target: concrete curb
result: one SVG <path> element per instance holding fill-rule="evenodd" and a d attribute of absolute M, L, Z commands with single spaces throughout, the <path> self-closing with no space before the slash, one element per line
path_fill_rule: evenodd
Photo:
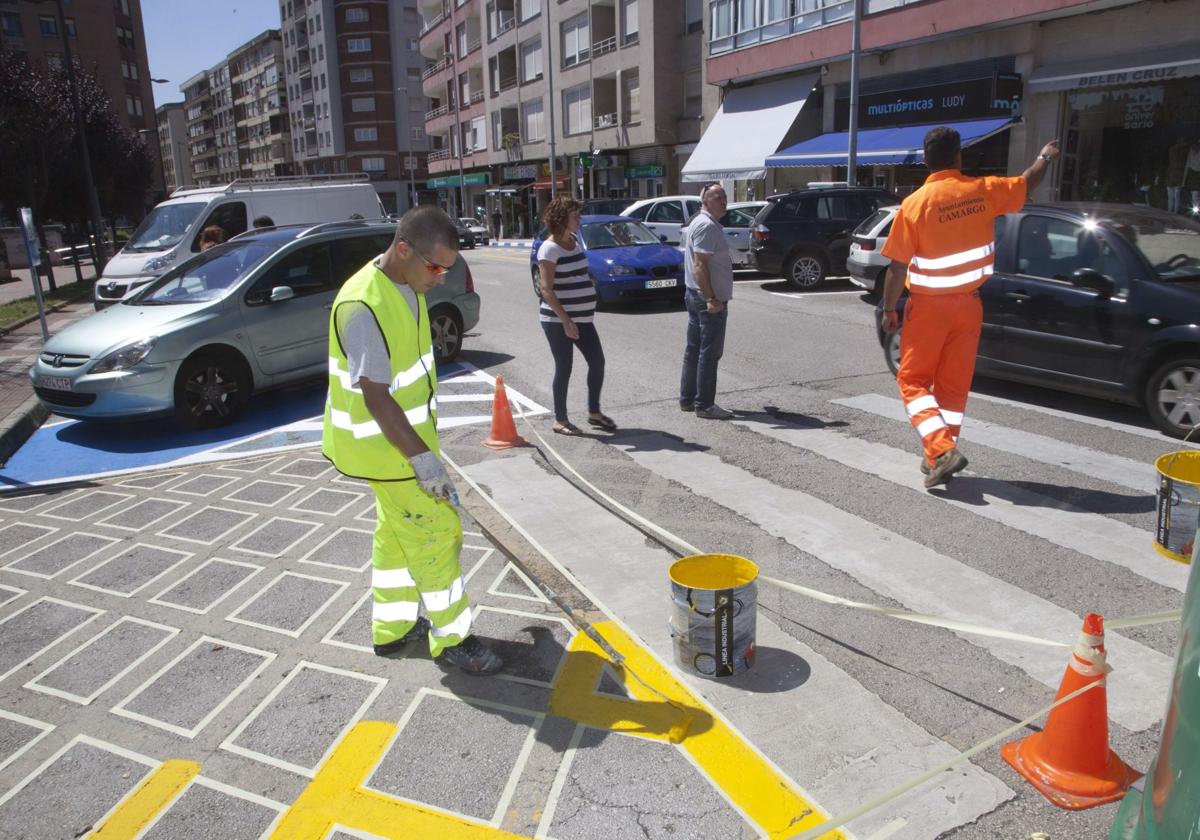
<path fill-rule="evenodd" d="M 27 400 L 7 417 L 0 421 L 0 466 L 6 464 L 8 459 L 23 445 L 49 416 L 49 412 L 35 395 L 31 395 Z"/>
<path fill-rule="evenodd" d="M 0 336 L 6 335 L 11 332 L 21 327 L 37 321 L 39 317 L 37 312 L 16 321 L 6 324 L 0 325 Z M 47 315 L 59 311 L 67 306 L 84 300 L 90 297 L 93 293 L 89 292 L 67 300 L 62 301 L 50 307 L 46 308 L 45 312 Z"/>

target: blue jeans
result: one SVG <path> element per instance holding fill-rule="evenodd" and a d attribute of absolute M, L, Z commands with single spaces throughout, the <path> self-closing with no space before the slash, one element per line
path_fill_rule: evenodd
<path fill-rule="evenodd" d="M 715 398 L 718 363 L 723 353 L 728 311 L 728 301 L 720 313 L 707 312 L 707 304 L 699 291 L 688 288 L 685 295 L 685 302 L 688 313 L 687 342 L 684 354 L 679 398 L 681 405 L 690 405 L 697 409 L 708 409 L 714 404 Z"/>
<path fill-rule="evenodd" d="M 555 419 L 561 423 L 567 422 L 567 390 L 573 366 L 573 348 L 578 347 L 587 362 L 588 411 L 593 414 L 600 414 L 600 395 L 604 377 L 605 359 L 599 338 L 594 323 L 576 323 L 580 335 L 577 341 L 567 337 L 562 323 L 556 320 L 552 322 L 541 322 L 555 362 L 555 370 L 552 386 L 554 401 Z"/>

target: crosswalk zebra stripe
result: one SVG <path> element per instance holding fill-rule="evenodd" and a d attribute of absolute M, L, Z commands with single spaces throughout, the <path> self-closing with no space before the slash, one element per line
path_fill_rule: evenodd
<path fill-rule="evenodd" d="M 1004 582 L 798 490 L 780 487 L 704 452 L 671 450 L 664 436 L 652 434 L 620 439 L 617 445 L 642 466 L 736 512 L 770 534 L 780 538 L 910 609 L 1020 631 L 1034 629 L 1039 636 L 1068 640 L 1078 635 L 1081 617 L 1034 594 Z M 1133 731 L 1144 731 L 1159 722 L 1173 665 L 1171 658 L 1113 632 L 1107 637 L 1110 660 L 1116 669 L 1109 679 L 1109 712 L 1111 719 Z M 1023 670 L 1030 677 L 1055 690 L 1060 683 L 1065 662 L 1059 650 L 994 639 L 965 636 L 966 641 Z"/>
<path fill-rule="evenodd" d="M 1200 448 L 1200 443 L 1188 442 L 1169 438 L 1159 431 L 1116 421 L 1112 421 L 1088 416 L 1077 412 L 1070 412 L 1030 403 L 974 392 L 970 393 L 970 399 L 1018 408 L 1093 426 L 1147 438 L 1172 447 L 1191 448 Z"/>
<path fill-rule="evenodd" d="M 1062 467 L 1088 476 L 1149 494 L 1157 484 L 1156 473 L 1152 465 L 1119 456 L 1112 455 L 1037 434 L 1008 428 L 968 416 L 962 434 L 963 439 L 998 450 L 1015 454 L 1050 465 Z M 855 397 L 835 399 L 830 402 L 908 424 L 902 401 L 875 394 L 864 394 Z"/>
<path fill-rule="evenodd" d="M 1127 568 L 1142 577 L 1181 592 L 1186 590 L 1189 569 L 1181 564 L 1166 562 L 1151 549 L 1152 533 L 1000 480 L 973 476 L 967 473 L 955 479 L 952 492 L 933 496 L 953 506 L 1099 560 Z M 920 459 L 919 451 L 907 452 L 886 445 L 863 440 L 827 429 L 782 428 L 761 422 L 737 420 L 737 425 L 893 483 L 924 493 L 922 478 L 916 467 Z"/>
<path fill-rule="evenodd" d="M 778 656 L 774 665 L 766 658 L 734 685 L 705 680 L 690 680 L 688 685 L 733 721 L 750 742 L 756 744 L 824 808 L 839 810 L 859 804 L 865 796 L 884 791 L 947 758 L 955 752 L 813 650 L 791 637 L 760 613 L 757 638 L 764 657 Z M 488 486 L 496 502 L 557 557 L 570 558 L 571 571 L 594 597 L 621 616 L 665 662 L 673 659 L 670 643 L 664 628 L 667 568 L 674 557 L 661 548 L 649 546 L 644 535 L 599 506 L 560 477 L 549 474 L 527 454 L 498 461 L 486 461 L 464 468 L 472 479 Z M 934 838 L 993 809 L 1013 795 L 1007 786 L 975 765 L 964 765 L 965 775 L 946 775 L 945 784 L 918 789 L 878 814 L 872 814 L 849 826 L 857 835 L 866 836 L 897 817 L 908 819 L 911 838 Z M 797 716 L 795 694 L 769 687 L 796 657 L 811 668 L 805 683 L 804 713 Z M 746 704 L 746 690 L 754 691 L 754 704 Z"/>

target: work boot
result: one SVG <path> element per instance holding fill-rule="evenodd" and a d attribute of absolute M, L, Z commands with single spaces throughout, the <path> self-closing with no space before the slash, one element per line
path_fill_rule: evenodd
<path fill-rule="evenodd" d="M 696 408 L 695 411 L 696 416 L 702 419 L 717 420 L 729 420 L 734 416 L 733 413 L 719 406 L 714 404 L 706 408 Z"/>
<path fill-rule="evenodd" d="M 468 674 L 478 676 L 491 674 L 500 670 L 504 664 L 501 658 L 476 636 L 472 635 L 453 647 L 447 648 L 438 658 L 439 664 L 454 666 Z"/>
<path fill-rule="evenodd" d="M 378 656 L 391 656 L 402 652 L 410 642 L 426 637 L 430 630 L 431 624 L 425 616 L 419 616 L 411 629 L 400 638 L 388 643 L 374 645 L 374 653 Z"/>
<path fill-rule="evenodd" d="M 946 483 L 954 474 L 964 469 L 968 463 L 967 459 L 955 447 L 938 456 L 924 481 L 924 487 L 931 488 Z"/>
<path fill-rule="evenodd" d="M 931 473 L 931 468 L 928 462 L 923 458 L 922 459 L 920 465 L 920 470 L 922 474 L 927 476 Z"/>

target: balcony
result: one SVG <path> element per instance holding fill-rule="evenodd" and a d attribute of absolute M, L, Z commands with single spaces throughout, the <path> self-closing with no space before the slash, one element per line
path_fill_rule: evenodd
<path fill-rule="evenodd" d="M 463 55 L 464 58 L 482 47 L 482 38 L 477 37 L 468 41 L 466 47 L 466 51 Z"/>
<path fill-rule="evenodd" d="M 736 5 L 730 0 L 713 0 L 710 10 L 714 26 L 709 41 L 709 55 L 718 55 L 734 50 L 847 21 L 853 17 L 854 0 L 800 0 L 795 4 L 797 13 L 790 17 L 759 23 L 755 20 L 746 23 L 736 18 Z M 870 14 L 909 4 L 916 0 L 866 0 L 864 14 Z"/>
<path fill-rule="evenodd" d="M 425 113 L 425 121 L 429 121 L 448 114 L 452 112 L 454 105 L 449 103 L 433 109 Z"/>
<path fill-rule="evenodd" d="M 595 116 L 594 125 L 595 129 L 601 129 L 614 127 L 618 125 L 618 114 L 614 112 L 612 113 L 599 114 Z"/>
<path fill-rule="evenodd" d="M 437 73 L 451 66 L 453 62 L 453 57 L 449 54 L 445 54 L 442 59 L 431 65 L 422 72 L 422 80 L 426 80 Z"/>
<path fill-rule="evenodd" d="M 468 105 L 473 105 L 483 101 L 485 97 L 485 94 L 482 88 L 481 88 L 469 94 Z"/>
<path fill-rule="evenodd" d="M 616 51 L 618 43 L 617 38 L 614 36 L 593 43 L 591 50 L 592 57 L 597 57 L 612 52 Z"/>
<path fill-rule="evenodd" d="M 451 159 L 452 153 L 450 149 L 435 149 L 427 153 L 427 163 L 433 163 L 439 161 Z"/>

